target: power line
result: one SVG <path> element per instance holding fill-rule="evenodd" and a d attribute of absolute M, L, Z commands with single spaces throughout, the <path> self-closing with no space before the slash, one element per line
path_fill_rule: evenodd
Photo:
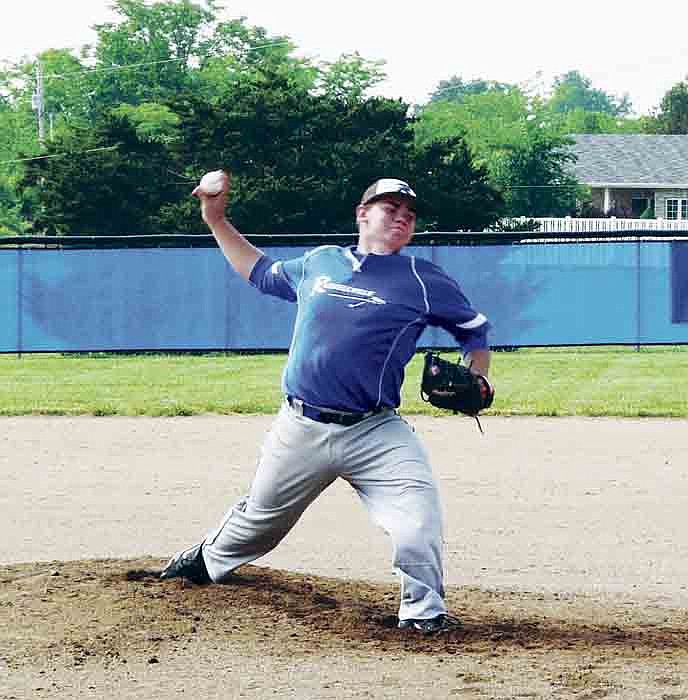
<path fill-rule="evenodd" d="M 554 184 L 550 185 L 503 185 L 502 187 L 505 189 L 521 189 L 560 188 L 577 188 L 580 184 Z"/>
<path fill-rule="evenodd" d="M 35 161 L 40 160 L 86 154 L 100 151 L 115 150 L 120 146 L 114 145 L 115 146 L 99 147 L 78 152 L 69 152 L 54 154 L 48 154 L 44 155 L 10 160 L 4 161 L 0 161 L 0 166 L 4 165 Z"/>
<path fill-rule="evenodd" d="M 66 79 L 87 73 L 88 74 L 119 71 L 136 69 L 148 66 L 187 61 L 189 57 L 183 58 L 165 59 L 153 61 L 148 61 L 101 68 L 86 68 L 61 74 L 56 73 L 45 76 L 46 79 L 57 78 Z M 293 44 L 290 40 L 280 40 L 248 48 L 246 52 L 249 53 L 268 48 Z"/>
<path fill-rule="evenodd" d="M 104 68 L 95 68 L 91 69 L 87 68 L 82 70 L 72 71 L 62 74 L 50 74 L 46 76 L 46 79 L 57 78 L 68 78 L 86 73 L 91 74 L 95 73 L 112 72 L 125 70 L 147 66 L 168 63 L 178 62 L 188 60 L 183 58 L 179 58 L 175 59 L 168 59 L 156 61 L 151 61 Z"/>

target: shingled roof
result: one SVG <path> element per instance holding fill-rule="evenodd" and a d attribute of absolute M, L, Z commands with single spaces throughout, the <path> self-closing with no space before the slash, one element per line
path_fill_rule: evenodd
<path fill-rule="evenodd" d="M 595 134 L 593 135 L 574 135 L 575 144 L 572 148 L 578 159 L 577 162 L 569 165 L 573 175 L 582 183 L 595 187 L 659 187 L 688 188 L 688 135 L 645 135 Z"/>

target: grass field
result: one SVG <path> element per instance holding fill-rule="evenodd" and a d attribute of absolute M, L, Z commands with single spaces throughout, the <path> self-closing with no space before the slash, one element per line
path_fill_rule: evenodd
<path fill-rule="evenodd" d="M 166 416 L 211 413 L 270 413 L 276 411 L 281 400 L 280 381 L 285 354 L 233 354 L 218 353 L 201 355 L 183 354 L 106 354 L 84 355 L 72 354 L 0 355 L 0 415 L 137 415 Z M 489 413 L 497 415 L 563 415 L 688 417 L 688 346 L 659 346 L 636 349 L 615 347 L 523 349 L 493 353 L 491 376 L 496 388 L 496 402 Z M 420 352 L 408 367 L 401 409 L 408 413 L 439 414 L 420 399 L 418 390 L 422 359 Z"/>

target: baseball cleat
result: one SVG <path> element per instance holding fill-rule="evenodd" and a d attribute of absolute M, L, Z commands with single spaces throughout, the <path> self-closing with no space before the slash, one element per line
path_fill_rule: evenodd
<path fill-rule="evenodd" d="M 171 558 L 160 574 L 161 579 L 168 579 L 177 577 L 181 577 L 200 585 L 207 584 L 212 582 L 207 570 L 202 554 L 202 542 L 178 553 Z"/>
<path fill-rule="evenodd" d="M 458 618 L 445 614 L 441 614 L 433 618 L 425 619 L 414 619 L 400 620 L 398 624 L 399 629 L 409 629 L 414 630 L 426 635 L 440 634 L 455 631 L 461 628 L 461 622 Z"/>

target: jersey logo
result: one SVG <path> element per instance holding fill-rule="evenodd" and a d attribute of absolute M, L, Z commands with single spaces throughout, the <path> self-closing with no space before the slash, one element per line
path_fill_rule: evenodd
<path fill-rule="evenodd" d="M 347 304 L 349 308 L 355 308 L 367 304 L 376 304 L 374 305 L 386 304 L 385 300 L 377 296 L 373 291 L 332 282 L 330 277 L 326 276 L 320 276 L 315 279 L 311 295 L 320 294 L 326 294 L 329 296 L 347 299 L 351 300 L 356 303 Z"/>

